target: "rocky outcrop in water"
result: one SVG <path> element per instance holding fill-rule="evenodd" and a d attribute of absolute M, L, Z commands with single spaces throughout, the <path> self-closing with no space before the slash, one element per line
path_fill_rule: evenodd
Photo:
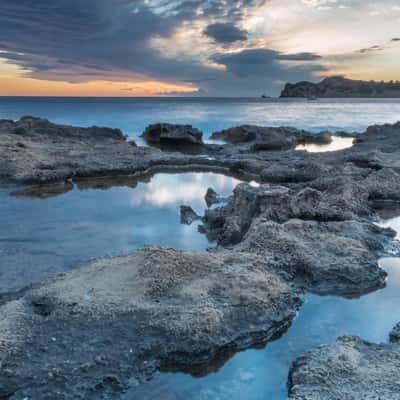
<path fill-rule="evenodd" d="M 212 360 L 224 349 L 241 349 L 276 336 L 288 327 L 300 303 L 298 295 L 289 284 L 275 274 L 263 259 L 248 253 L 221 254 L 193 253 L 150 247 L 125 256 L 99 260 L 87 266 L 51 280 L 25 292 L 23 296 L 0 307 L 0 397 L 14 400 L 31 399 L 118 399 L 129 386 L 137 384 L 159 368 L 190 368 Z"/>
<path fill-rule="evenodd" d="M 139 147 L 132 141 L 128 141 L 121 131 L 116 129 L 92 127 L 84 128 L 54 124 L 44 119 L 29 117 L 24 117 L 17 121 L 0 120 L 0 180 L 29 184 L 61 183 L 71 179 L 104 177 L 111 176 L 143 175 L 149 172 L 155 172 L 159 169 L 176 168 L 184 168 L 191 164 L 195 167 L 197 161 L 201 166 L 205 161 L 198 157 L 194 160 L 180 153 L 169 154 L 150 147 Z"/>
<path fill-rule="evenodd" d="M 27 398 L 119 399 L 127 387 L 137 384 L 160 368 L 185 369 L 206 363 L 226 349 L 236 350 L 269 340 L 287 327 L 300 303 L 299 294 L 304 290 L 350 296 L 359 295 L 382 286 L 386 275 L 376 262 L 393 245 L 394 232 L 374 225 L 376 203 L 400 203 L 400 124 L 374 126 L 357 136 L 353 148 L 331 153 L 312 154 L 294 149 L 301 140 L 326 141 L 330 134 L 322 134 L 314 139 L 303 139 L 312 135 L 292 128 L 238 128 L 219 137 L 231 142 L 224 145 L 201 144 L 199 156 L 178 152 L 168 153 L 152 148 L 137 147 L 126 140 L 120 131 L 103 128 L 78 128 L 56 125 L 45 120 L 28 117 L 16 122 L 0 120 L 0 168 L 2 181 L 37 184 L 15 192 L 19 196 L 53 195 L 70 189 L 75 183 L 81 188 L 134 185 L 138 177 L 158 171 L 213 171 L 255 180 L 262 185 L 240 184 L 224 205 L 205 211 L 202 229 L 218 246 L 208 252 L 190 253 L 158 248 L 147 248 L 122 257 L 103 259 L 35 286 L 0 298 L 0 397 L 16 400 Z M 365 344 L 352 339 L 337 346 L 363 356 Z M 365 359 L 377 368 L 382 359 L 370 353 Z M 221 199 L 210 189 L 207 198 L 210 205 Z M 196 217 L 187 207 L 183 212 L 191 219 Z M 373 391 L 378 380 L 367 380 Z M 300 377 L 312 370 L 302 370 Z"/>
<path fill-rule="evenodd" d="M 371 399 L 390 400 L 400 399 L 400 344 L 394 340 L 389 344 L 378 344 L 370 343 L 354 336 L 345 336 L 340 338 L 333 345 L 324 345 L 309 351 L 295 361 L 291 368 L 289 376 L 289 400 L 336 400 L 340 399 L 363 400 Z"/>
<path fill-rule="evenodd" d="M 237 186 L 230 201 L 222 207 L 207 210 L 203 218 L 204 223 L 202 230 L 207 234 L 208 238 L 233 251 L 245 251 L 262 256 L 281 273 L 285 272 L 286 278 L 311 291 L 326 294 L 330 293 L 346 295 L 360 294 L 383 286 L 387 274 L 378 266 L 378 258 L 384 253 L 384 249 L 393 239 L 395 234 L 392 230 L 381 228 L 357 215 L 358 210 L 362 216 L 364 210 L 344 203 L 341 191 L 332 194 L 309 188 L 299 190 L 276 186 L 262 185 L 256 188 L 245 184 Z"/>
<path fill-rule="evenodd" d="M 178 125 L 163 123 L 148 126 L 145 130 L 142 136 L 147 142 L 160 144 L 165 143 L 171 143 L 177 145 L 182 144 L 203 145 L 202 136 L 202 132 L 195 128 L 190 125 Z"/>
<path fill-rule="evenodd" d="M 288 127 L 263 127 L 247 125 L 231 128 L 216 132 L 211 135 L 211 140 L 222 140 L 230 144 L 243 145 L 247 145 L 249 151 L 269 151 L 294 149 L 297 145 L 309 143 L 324 144 L 330 144 L 333 136 L 328 132 L 322 132 L 318 135 L 314 135 L 306 131 Z"/>
<path fill-rule="evenodd" d="M 295 97 L 310 98 L 316 97 L 323 98 L 341 98 L 345 97 L 352 98 L 400 98 L 400 82 L 381 82 L 369 81 L 353 80 L 338 76 L 326 78 L 319 83 L 315 83 L 304 81 L 293 84 L 287 83 L 281 93 L 280 97 L 285 98 L 297 98 Z"/>

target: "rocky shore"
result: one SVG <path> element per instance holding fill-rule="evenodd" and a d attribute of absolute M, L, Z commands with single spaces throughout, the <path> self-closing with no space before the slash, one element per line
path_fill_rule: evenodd
<path fill-rule="evenodd" d="M 288 328 L 301 304 L 304 291 L 349 296 L 358 296 L 384 286 L 386 274 L 378 265 L 379 258 L 398 249 L 394 231 L 378 226 L 377 205 L 400 203 L 400 124 L 373 126 L 355 135 L 353 148 L 330 153 L 311 153 L 295 150 L 299 143 L 330 143 L 333 135 L 350 135 L 345 133 L 323 132 L 316 135 L 289 127 L 273 128 L 242 126 L 215 133 L 211 136 L 225 144 L 204 143 L 200 132 L 193 127 L 160 124 L 147 128 L 145 136 L 154 147 L 141 147 L 126 139 L 120 131 L 107 128 L 80 128 L 56 125 L 42 119 L 26 117 L 18 121 L 0 120 L 0 171 L 2 182 L 22 185 L 17 195 L 56 195 L 71 189 L 75 184 L 87 187 L 124 185 L 156 171 L 212 171 L 256 181 L 257 185 L 239 184 L 230 198 L 224 199 L 210 188 L 205 199 L 210 207 L 203 216 L 197 216 L 187 203 L 182 209 L 182 222 L 202 221 L 201 230 L 216 246 L 207 252 L 186 252 L 149 246 L 124 256 L 101 259 L 3 298 L 0 309 L 0 398 L 14 400 L 31 399 L 119 399 L 128 388 L 141 383 L 159 369 L 188 370 L 200 368 L 227 351 L 231 353 L 276 338 Z M 314 350 L 295 362 L 290 373 L 290 399 L 367 399 L 365 387 L 376 393 L 385 385 L 381 398 L 396 399 L 398 395 L 400 349 L 397 344 L 371 345 L 358 338 L 346 337 L 333 345 Z M 173 142 L 175 151 L 154 148 L 162 142 Z M 186 151 L 186 144 L 196 145 L 196 153 Z M 399 329 L 394 329 L 390 337 L 396 342 Z M 325 397 L 333 384 L 337 389 Z M 374 371 L 365 372 L 369 362 Z M 329 373 L 329 383 L 321 371 Z M 367 372 L 370 378 L 361 383 Z M 350 388 L 353 380 L 360 383 Z"/>

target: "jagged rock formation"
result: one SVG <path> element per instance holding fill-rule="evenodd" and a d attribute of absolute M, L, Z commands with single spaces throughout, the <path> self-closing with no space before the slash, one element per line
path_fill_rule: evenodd
<path fill-rule="evenodd" d="M 360 294 L 383 286 L 387 274 L 378 266 L 378 258 L 384 251 L 384 245 L 393 240 L 395 233 L 389 229 L 380 228 L 362 217 L 364 213 L 363 206 L 359 209 L 353 204 L 347 204 L 340 189 L 322 192 L 311 188 L 298 190 L 265 185 L 255 188 L 245 184 L 237 186 L 230 201 L 222 207 L 207 210 L 203 219 L 204 223 L 202 230 L 207 234 L 208 238 L 233 251 L 245 251 L 262 256 L 280 272 L 284 272 L 287 279 L 295 281 L 298 285 L 311 291 L 326 294 L 330 293 L 346 295 Z M 380 180 L 378 174 L 373 180 Z"/>
<path fill-rule="evenodd" d="M 296 97 L 311 98 L 315 97 L 320 98 L 340 98 L 344 97 L 353 98 L 400 98 L 400 82 L 381 82 L 369 81 L 353 80 L 342 77 L 328 77 L 318 83 L 307 82 L 307 81 L 295 83 L 296 84 L 287 83 L 281 93 L 280 97 L 285 98 L 292 98 Z"/>
<path fill-rule="evenodd" d="M 289 400 L 336 400 L 340 399 L 357 400 L 372 400 L 376 399 L 385 400 L 400 400 L 400 344 L 394 340 L 389 344 L 375 344 L 367 342 L 358 337 L 352 336 L 345 336 L 340 338 L 333 345 L 323 345 L 306 353 L 295 361 L 291 368 L 289 376 Z"/>

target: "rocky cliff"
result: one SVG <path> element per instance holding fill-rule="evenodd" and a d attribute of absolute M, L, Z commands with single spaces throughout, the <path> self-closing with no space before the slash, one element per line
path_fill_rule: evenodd
<path fill-rule="evenodd" d="M 311 97 L 328 98 L 342 98 L 346 97 L 365 98 L 400 98 L 400 82 L 383 82 L 369 81 L 353 80 L 340 77 L 328 77 L 318 83 L 307 82 L 307 81 L 295 83 L 296 84 L 287 83 L 281 93 L 280 97 L 284 98 L 293 97 L 303 97 L 307 98 Z"/>

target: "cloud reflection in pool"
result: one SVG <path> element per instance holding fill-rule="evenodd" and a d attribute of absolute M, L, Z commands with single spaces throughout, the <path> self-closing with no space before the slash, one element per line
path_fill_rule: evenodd
<path fill-rule="evenodd" d="M 146 184 L 139 183 L 137 190 L 133 191 L 131 195 L 131 201 L 134 206 L 149 205 L 160 208 L 165 207 L 178 207 L 183 204 L 190 205 L 200 213 L 205 207 L 204 196 L 208 188 L 211 187 L 218 193 L 224 196 L 230 194 L 235 186 L 240 182 L 238 180 L 221 175 L 210 173 L 187 173 L 183 174 L 158 174 L 152 178 L 150 182 Z"/>
<path fill-rule="evenodd" d="M 150 183 L 138 183 L 136 187 L 116 187 L 105 190 L 89 189 L 80 190 L 76 188 L 63 195 L 40 199 L 22 199 L 9 196 L 6 190 L 0 190 L 0 219 L 1 223 L 0 238 L 0 292 L 14 290 L 45 278 L 50 274 L 63 271 L 94 258 L 123 253 L 139 248 L 146 244 L 150 244 L 187 250 L 203 250 L 209 246 L 206 237 L 197 232 L 197 225 L 189 226 L 181 225 L 179 206 L 185 203 L 193 206 L 201 214 L 206 207 L 204 198 L 207 188 L 211 186 L 222 195 L 229 195 L 238 181 L 221 175 L 201 173 L 186 173 L 184 174 L 158 174 L 151 178 Z"/>

